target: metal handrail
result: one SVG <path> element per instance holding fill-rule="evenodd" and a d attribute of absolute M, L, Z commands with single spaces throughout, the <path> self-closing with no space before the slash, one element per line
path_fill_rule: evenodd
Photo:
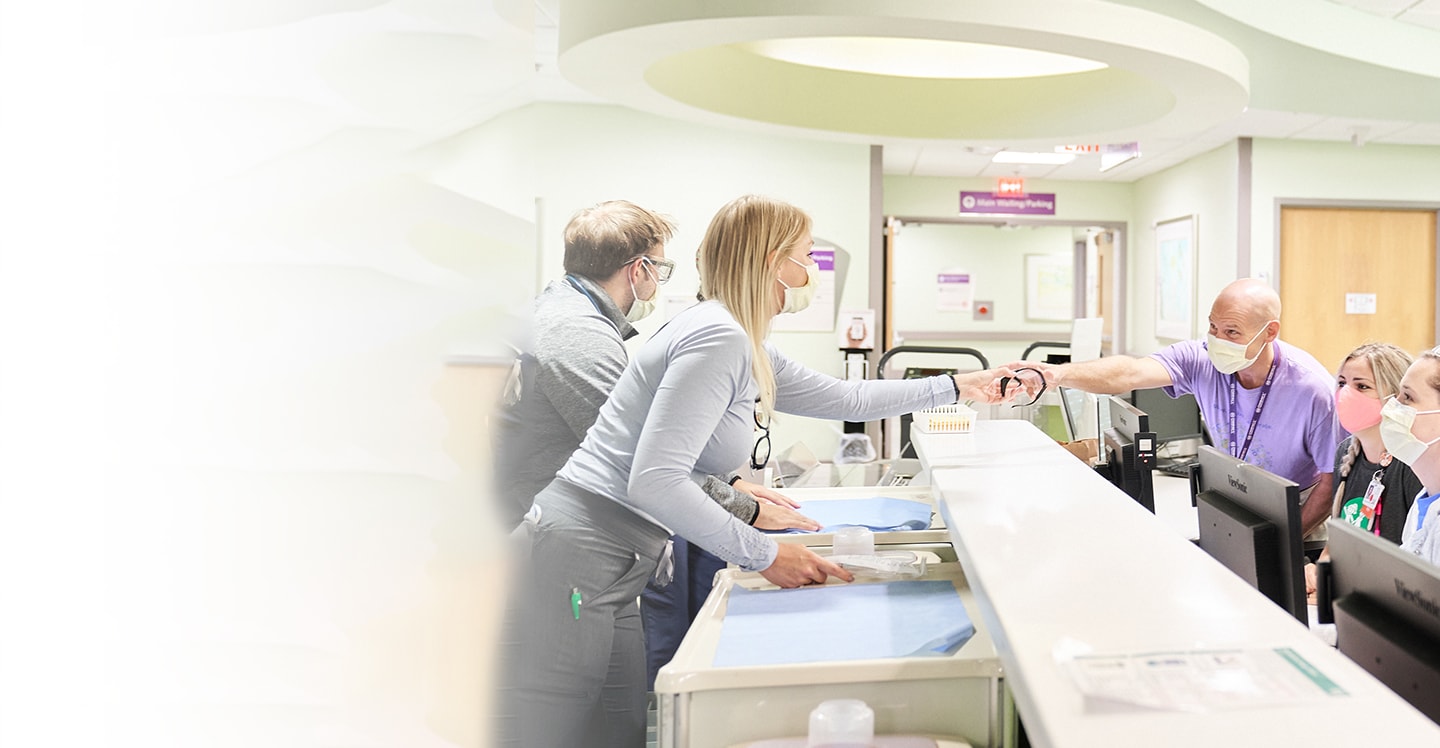
<path fill-rule="evenodd" d="M 1030 344 L 1021 355 L 1020 360 L 1026 360 L 1031 352 L 1041 347 L 1052 348 L 1058 348 L 1069 349 L 1071 344 L 1064 342 L 1050 342 L 1043 341 Z"/>
<path fill-rule="evenodd" d="M 990 369 L 989 360 L 979 351 L 970 347 L 916 346 L 902 345 L 890 349 L 880 356 L 876 369 L 876 375 L 878 379 L 883 379 L 886 362 L 895 355 L 903 353 L 958 354 L 973 356 L 980 362 L 982 369 Z"/>

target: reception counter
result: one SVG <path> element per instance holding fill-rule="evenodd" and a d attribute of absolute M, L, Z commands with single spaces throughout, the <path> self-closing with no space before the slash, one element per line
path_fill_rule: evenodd
<path fill-rule="evenodd" d="M 1201 748 L 1286 745 L 1355 746 L 1379 741 L 1389 745 L 1440 745 L 1440 728 L 1285 612 L 1028 423 L 1021 421 L 980 421 L 974 433 L 956 435 L 914 434 L 917 453 L 928 468 L 937 502 L 976 601 L 977 613 L 990 632 L 1031 744 L 1044 747 L 1158 745 Z M 1240 705 L 1219 689 L 1200 689 L 1170 706 L 1086 693 L 1074 674 L 1090 664 L 1185 662 L 1187 655 L 1201 653 L 1289 661 L 1317 688 L 1286 697 L 1278 686 Z"/>

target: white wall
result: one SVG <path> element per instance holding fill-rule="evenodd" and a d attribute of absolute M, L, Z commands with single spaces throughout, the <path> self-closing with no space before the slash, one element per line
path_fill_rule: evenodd
<path fill-rule="evenodd" d="M 1253 145 L 1252 220 L 1252 254 L 1254 271 L 1278 275 L 1278 200 L 1318 200 L 1440 203 L 1440 147 L 1372 144 L 1356 147 L 1348 143 L 1278 140 L 1255 140 Z"/>
<path fill-rule="evenodd" d="M 540 237 L 539 280 L 563 276 L 563 227 L 576 210 L 607 199 L 627 199 L 673 217 L 679 228 L 666 253 L 678 263 L 675 277 L 664 289 L 665 295 L 692 296 L 697 285 L 693 255 L 713 214 L 727 202 L 746 193 L 764 194 L 793 203 L 812 215 L 816 241 L 830 243 L 849 256 L 848 270 L 836 309 L 864 307 L 868 291 L 869 147 L 733 132 L 661 118 L 614 106 L 575 104 L 535 104 L 508 113 L 426 155 L 434 160 L 433 179 L 466 196 L 495 203 L 522 217 L 539 199 L 538 233 Z M 783 351 L 815 369 L 839 376 L 842 364 L 834 333 L 775 333 L 773 338 Z M 816 454 L 828 459 L 838 442 L 838 424 L 785 416 L 771 430 L 776 451 L 803 440 Z M 637 346 L 665 321 L 659 312 L 638 324 Z M 507 278 L 521 284 L 524 274 L 507 271 Z M 495 158 L 496 154 L 525 153 L 526 158 Z M 526 293 L 538 292 L 538 280 L 530 281 Z"/>
<path fill-rule="evenodd" d="M 966 346 L 980 350 L 994 366 L 1016 360 L 1030 341 L 1069 341 L 1070 322 L 1034 321 L 1026 319 L 1025 259 L 1027 255 L 1059 256 L 1067 263 L 1073 263 L 1074 229 L 1067 226 L 1030 226 L 1010 228 L 932 223 L 904 225 L 900 230 L 893 265 L 896 277 L 893 311 L 895 328 L 899 334 L 915 332 L 945 334 L 945 339 L 930 338 L 901 341 L 915 345 Z M 994 320 L 975 321 L 971 312 L 939 311 L 937 273 L 953 269 L 970 273 L 974 299 L 992 301 Z M 907 358 L 902 364 L 969 368 L 975 361 L 967 358 L 956 361 L 933 361 Z M 998 332 L 1024 334 L 1024 342 L 988 340 L 973 337 L 968 334 Z"/>
<path fill-rule="evenodd" d="M 1023 259 L 996 266 L 987 261 L 984 270 L 992 276 L 988 283 L 1008 274 L 1003 283 L 992 285 L 995 293 L 977 290 L 977 298 L 997 301 L 997 322 L 957 324 L 955 328 L 1027 333 L 1023 341 L 957 341 L 983 351 L 994 365 L 1017 359 L 1029 342 L 1040 340 L 1068 340 L 1069 325 L 1023 322 Z M 994 179 L 909 176 L 887 176 L 884 180 L 884 214 L 894 216 L 949 218 L 958 217 L 960 191 L 993 191 Z M 1027 180 L 1027 191 L 1056 194 L 1056 215 L 1052 217 L 1024 217 L 1028 219 L 1076 222 L 1130 222 L 1132 206 L 1132 185 L 1124 183 Z M 966 249 L 969 254 L 993 259 L 1013 256 L 1015 243 L 1025 241 L 1027 229 L 1002 230 L 970 227 L 963 230 L 975 245 Z M 934 299 L 935 277 L 928 269 L 915 277 L 897 277 L 897 299 Z M 1057 231 L 1051 249 L 1031 249 L 1020 252 L 1069 252 L 1073 245 L 1068 227 Z M 908 227 L 902 229 L 901 247 L 932 229 L 926 227 L 917 232 Z M 946 341 L 935 341 L 942 345 L 952 344 Z M 1031 357 L 1041 358 L 1043 351 Z"/>
<path fill-rule="evenodd" d="M 1135 184 L 1135 220 L 1130 238 L 1129 289 L 1130 313 L 1129 352 L 1135 355 L 1148 354 L 1172 342 L 1155 336 L 1156 243 L 1155 226 L 1158 222 L 1194 215 L 1196 224 L 1196 285 L 1194 321 L 1196 335 L 1205 333 L 1210 303 L 1221 288 L 1236 277 L 1238 145 L 1233 142 L 1173 167 L 1138 180 Z"/>
<path fill-rule="evenodd" d="M 369 33 L 307 35 L 301 23 L 187 37 L 146 28 L 142 43 L 94 23 L 104 40 L 77 31 L 72 7 L 59 42 L 85 42 L 81 57 L 43 45 L 28 59 L 62 58 L 80 80 L 114 88 L 91 100 L 69 85 L 36 86 L 45 96 L 16 108 L 42 113 L 54 143 L 5 131 L 0 141 L 40 154 L 85 154 L 81 164 L 46 159 L 48 179 L 23 185 L 61 198 L 31 242 L 0 242 L 56 264 L 53 271 L 24 278 L 35 289 L 47 277 L 58 287 L 6 313 L 74 357 L 6 355 L 4 391 L 36 404 L 43 430 L 24 429 L 23 441 L 53 453 L 34 486 L 4 486 L 5 501 L 55 514 L 2 523 L 32 538 L 35 548 L 3 541 L 6 561 L 40 597 L 9 600 L 9 610 L 34 612 L 40 627 L 21 636 L 6 627 L 4 642 L 23 642 L 36 676 L 7 652 L 3 694 L 53 700 L 58 709 L 7 708 L 6 744 L 166 746 L 232 744 L 279 746 L 367 743 L 437 748 L 482 745 L 488 650 L 504 593 L 501 534 L 488 514 L 481 402 L 494 396 L 495 381 L 448 376 L 443 362 L 454 345 L 480 340 L 506 305 L 486 262 L 533 245 L 533 224 L 424 179 L 415 149 L 434 138 L 329 84 L 347 66 L 326 55 Z M 12 361 L 23 358 L 66 385 L 57 399 L 16 383 Z M 406 105 L 465 99 L 444 84 L 416 87 Z M 78 329 L 48 332 L 57 310 L 85 321 Z M 50 491 L 80 476 L 84 490 Z M 144 53 L 110 56 L 124 42 Z M 73 226 L 94 236 L 70 242 Z M 7 399 L 5 425 L 16 423 Z"/>

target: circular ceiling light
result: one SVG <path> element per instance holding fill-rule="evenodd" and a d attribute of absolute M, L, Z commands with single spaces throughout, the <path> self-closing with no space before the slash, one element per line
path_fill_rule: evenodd
<path fill-rule="evenodd" d="M 1015 145 L 1061 142 L 1125 142 L 1147 137 L 1179 137 L 1199 132 L 1236 115 L 1248 102 L 1249 63 L 1238 49 L 1217 35 L 1161 14 L 1098 0 L 972 0 L 967 3 L 815 0 L 714 2 L 699 0 L 635 3 L 630 0 L 564 0 L 560 18 L 560 68 L 567 79 L 605 99 L 645 111 L 728 126 L 759 128 L 869 143 L 875 136 Z M 987 45 L 1082 60 L 1098 66 L 1088 70 L 1017 77 L 922 75 L 872 66 L 855 55 L 844 65 L 775 54 L 773 41 L 817 40 L 822 50 L 830 40 L 861 38 L 868 44 L 908 46 L 918 42 L 934 51 L 964 44 Z"/>
<path fill-rule="evenodd" d="M 994 79 L 1020 78 L 1088 72 L 1105 68 L 1105 63 L 1050 52 L 985 44 L 932 39 L 855 37 L 807 37 L 756 41 L 735 45 L 740 49 L 773 59 L 796 64 L 844 71 L 901 77 L 922 78 Z"/>

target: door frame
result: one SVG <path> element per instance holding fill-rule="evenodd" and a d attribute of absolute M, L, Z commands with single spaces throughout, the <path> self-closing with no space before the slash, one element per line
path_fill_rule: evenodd
<path fill-rule="evenodd" d="M 1283 280 L 1281 273 L 1281 215 L 1284 208 L 1335 208 L 1361 210 L 1380 210 L 1426 212 L 1434 213 L 1437 227 L 1434 253 L 1437 261 L 1434 281 L 1436 305 L 1433 311 L 1436 334 L 1440 337 L 1440 202 L 1417 201 L 1287 198 L 1281 197 L 1274 200 L 1273 223 L 1274 227 L 1272 273 L 1276 293 L 1281 291 Z"/>
<path fill-rule="evenodd" d="M 1116 235 L 1115 258 L 1111 270 L 1111 280 L 1115 293 L 1115 308 L 1112 323 L 1111 350 L 1116 354 L 1125 354 L 1129 352 L 1126 321 L 1127 311 L 1130 300 L 1128 290 L 1128 258 L 1129 224 L 1125 221 L 1099 220 L 1050 220 L 1027 218 L 949 216 L 939 217 L 892 215 L 884 216 L 883 225 L 888 227 L 891 221 L 916 224 L 945 224 L 998 227 L 1035 226 L 1049 227 L 1096 228 L 1110 230 Z M 887 240 L 884 244 L 882 302 L 885 323 L 881 329 L 892 331 L 893 313 L 889 282 L 893 256 L 893 244 Z M 965 333 L 965 337 L 976 340 L 1029 341 L 1034 334 L 974 331 Z M 1075 272 L 1078 287 L 1085 277 L 1084 255 L 1077 253 Z M 1077 291 L 1073 312 L 1078 316 L 1083 316 L 1084 310 Z M 879 347 L 889 349 L 891 337 L 888 333 Z M 906 339 L 922 340 L 927 336 L 913 333 Z"/>

